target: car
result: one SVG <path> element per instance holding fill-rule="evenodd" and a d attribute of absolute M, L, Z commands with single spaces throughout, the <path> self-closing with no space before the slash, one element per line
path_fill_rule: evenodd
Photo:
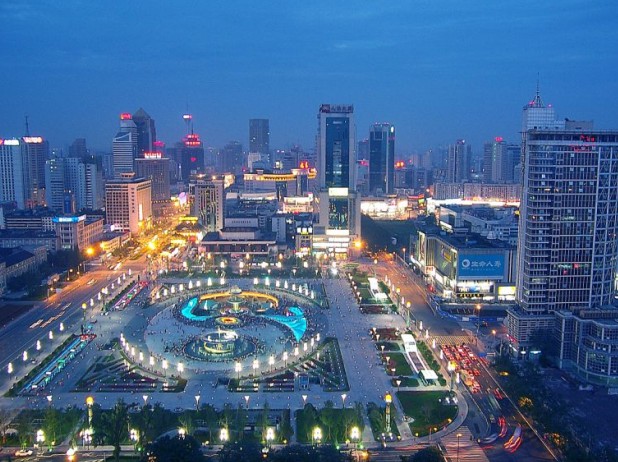
<path fill-rule="evenodd" d="M 28 457 L 32 455 L 33 455 L 33 451 L 28 449 L 21 449 L 15 452 L 15 457 Z"/>

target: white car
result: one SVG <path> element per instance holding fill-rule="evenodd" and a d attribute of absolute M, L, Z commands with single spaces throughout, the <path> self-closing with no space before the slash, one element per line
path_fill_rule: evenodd
<path fill-rule="evenodd" d="M 27 457 L 33 455 L 33 451 L 28 449 L 22 449 L 15 452 L 15 457 Z"/>

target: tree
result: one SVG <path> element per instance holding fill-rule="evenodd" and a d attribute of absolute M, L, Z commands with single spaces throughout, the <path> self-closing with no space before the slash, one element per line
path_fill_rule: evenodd
<path fill-rule="evenodd" d="M 334 404 L 331 399 L 325 402 L 324 408 L 320 411 L 319 415 L 319 419 L 326 428 L 326 440 L 329 441 L 332 439 L 332 429 L 336 422 L 336 412 L 334 408 Z"/>
<path fill-rule="evenodd" d="M 124 400 L 120 399 L 111 411 L 103 415 L 103 424 L 104 430 L 108 438 L 110 444 L 114 447 L 113 454 L 114 459 L 118 462 L 121 449 L 121 443 L 127 438 L 128 408 Z"/>
<path fill-rule="evenodd" d="M 229 443 L 224 446 L 219 453 L 219 462 L 236 462 L 240 461 L 245 462 L 260 462 L 262 459 L 262 447 L 260 444 L 253 442 L 239 442 Z"/>
<path fill-rule="evenodd" d="M 181 437 L 177 435 L 171 438 L 167 436 L 162 437 L 155 441 L 147 445 L 146 450 L 147 460 L 153 460 L 157 462 L 175 462 L 198 461 L 205 460 L 200 450 L 200 444 L 192 436 L 188 435 Z"/>
<path fill-rule="evenodd" d="M 306 441 L 312 441 L 312 433 L 314 428 L 318 422 L 318 413 L 314 406 L 310 403 L 306 403 L 301 414 L 300 412 L 299 416 L 304 428 L 304 433 Z"/>
<path fill-rule="evenodd" d="M 155 421 L 154 408 L 150 405 L 146 405 L 141 407 L 139 412 L 131 415 L 130 419 L 131 421 L 131 426 L 136 428 L 138 431 L 138 446 L 143 449 L 146 445 L 146 444 L 154 440 L 159 435 L 154 431 L 155 427 Z"/>
<path fill-rule="evenodd" d="M 410 462 L 444 462 L 444 458 L 439 449 L 435 446 L 430 446 L 419 451 L 415 454 L 409 457 L 408 460 Z"/>
<path fill-rule="evenodd" d="M 10 424 L 11 418 L 11 414 L 7 409 L 0 408 L 0 431 L 1 443 L 3 446 L 6 442 L 6 431 Z"/>
<path fill-rule="evenodd" d="M 354 405 L 355 417 L 355 425 L 359 428 L 361 435 L 364 430 L 365 426 L 364 416 L 364 412 L 363 403 L 359 401 L 356 401 Z"/>
<path fill-rule="evenodd" d="M 261 430 L 261 440 L 264 441 L 266 440 L 266 433 L 269 423 L 269 413 L 270 409 L 269 406 L 268 401 L 265 401 L 262 411 L 260 415 L 259 425 Z"/>
<path fill-rule="evenodd" d="M 60 411 L 52 407 L 48 407 L 45 412 L 44 423 L 43 428 L 49 448 L 56 443 L 56 439 L 59 423 Z"/>
<path fill-rule="evenodd" d="M 220 425 L 221 427 L 229 430 L 233 421 L 233 408 L 231 404 L 227 402 L 224 406 L 223 411 L 221 414 L 220 419 Z"/>
<path fill-rule="evenodd" d="M 247 421 L 247 412 L 239 402 L 236 414 L 235 426 L 238 436 L 238 441 L 242 441 L 244 438 L 244 429 L 246 425 Z"/>
<path fill-rule="evenodd" d="M 180 415 L 179 420 L 179 422 L 181 426 L 185 429 L 186 433 L 186 434 L 190 435 L 193 434 L 194 430 L 194 425 L 193 420 L 192 411 L 186 410 Z"/>
<path fill-rule="evenodd" d="M 294 433 L 291 423 L 290 418 L 290 411 L 288 410 L 283 412 L 282 419 L 280 425 L 279 432 L 280 438 L 284 443 L 290 441 Z"/>
<path fill-rule="evenodd" d="M 30 445 L 31 437 L 33 431 L 32 424 L 28 416 L 23 412 L 21 412 L 18 417 L 16 423 L 16 424 L 20 445 L 23 449 L 24 448 Z"/>
<path fill-rule="evenodd" d="M 204 415 L 204 419 L 208 427 L 209 433 L 209 441 L 212 442 L 213 440 L 213 432 L 217 426 L 218 422 L 218 414 L 213 406 L 209 404 L 203 406 L 201 411 Z"/>

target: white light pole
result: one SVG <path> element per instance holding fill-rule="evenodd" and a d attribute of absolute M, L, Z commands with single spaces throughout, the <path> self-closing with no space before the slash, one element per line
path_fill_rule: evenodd
<path fill-rule="evenodd" d="M 240 374 L 240 373 L 242 369 L 242 365 L 238 360 L 235 364 L 235 371 L 237 374 L 237 379 L 239 382 Z"/>
<path fill-rule="evenodd" d="M 199 395 L 195 395 L 196 407 L 196 411 L 199 411 L 199 403 L 201 396 Z"/>

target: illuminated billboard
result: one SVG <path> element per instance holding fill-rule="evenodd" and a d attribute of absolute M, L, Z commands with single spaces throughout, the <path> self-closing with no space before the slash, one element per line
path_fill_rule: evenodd
<path fill-rule="evenodd" d="M 463 253 L 458 254 L 458 262 L 457 267 L 458 273 L 458 277 L 463 278 L 479 278 L 483 279 L 492 278 L 502 278 L 504 275 L 504 254 L 500 253 L 474 254 Z"/>

